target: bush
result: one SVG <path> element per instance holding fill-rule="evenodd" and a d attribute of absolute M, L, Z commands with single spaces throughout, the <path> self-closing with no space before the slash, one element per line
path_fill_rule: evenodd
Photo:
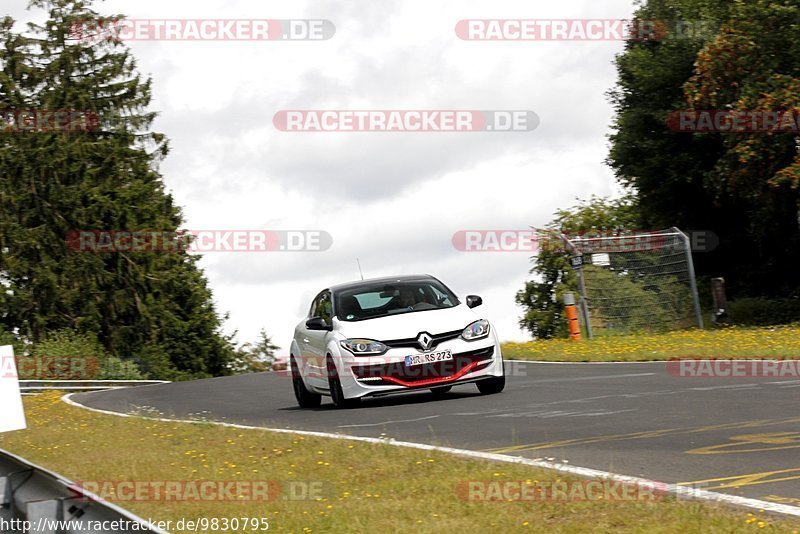
<path fill-rule="evenodd" d="M 101 380 L 143 380 L 147 378 L 141 371 L 135 362 L 122 360 L 116 357 L 111 356 L 101 362 L 98 379 Z"/>
<path fill-rule="evenodd" d="M 184 371 L 177 369 L 168 355 L 168 351 L 163 346 L 156 344 L 151 344 L 140 348 L 135 355 L 136 361 L 140 362 L 139 367 L 151 380 L 184 381 L 209 377 L 201 374 Z"/>
<path fill-rule="evenodd" d="M 740 325 L 757 326 L 766 326 L 792 323 L 800 321 L 800 299 L 778 299 L 750 298 L 741 298 L 734 301 L 728 301 L 729 322 Z"/>
<path fill-rule="evenodd" d="M 71 357 L 82 356 L 90 356 L 100 359 L 104 359 L 107 355 L 103 347 L 94 334 L 80 333 L 70 330 L 60 330 L 47 334 L 43 340 L 33 345 L 30 353 L 34 356 L 67 356 Z"/>
<path fill-rule="evenodd" d="M 98 379 L 102 363 L 109 357 L 94 334 L 80 333 L 70 330 L 60 330 L 48 334 L 39 342 L 32 345 L 29 350 L 29 354 L 17 358 L 20 379 L 71 380 L 91 380 Z"/>
<path fill-rule="evenodd" d="M 9 345 L 13 346 L 15 355 L 21 355 L 25 353 L 25 343 L 13 334 L 1 328 L 0 329 L 0 346 Z"/>
<path fill-rule="evenodd" d="M 138 380 L 147 378 L 133 361 L 127 361 L 108 355 L 94 334 L 77 332 L 70 330 L 60 330 L 46 335 L 44 339 L 30 347 L 29 354 L 17 353 L 17 363 L 20 379 L 71 380 Z"/>

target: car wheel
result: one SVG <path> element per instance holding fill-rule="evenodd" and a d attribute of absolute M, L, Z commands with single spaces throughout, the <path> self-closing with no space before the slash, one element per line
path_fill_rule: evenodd
<path fill-rule="evenodd" d="M 338 408 L 350 408 L 356 406 L 360 403 L 360 398 L 349 399 L 345 398 L 335 364 L 332 357 L 328 355 L 326 360 L 326 364 L 330 391 L 333 404 Z"/>
<path fill-rule="evenodd" d="M 497 377 L 493 377 L 478 381 L 476 384 L 480 393 L 484 395 L 495 394 L 502 392 L 505 386 L 505 376 L 501 376 Z"/>
<path fill-rule="evenodd" d="M 443 386 L 439 387 L 431 388 L 431 392 L 432 392 L 434 396 L 438 397 L 443 395 L 449 392 L 452 388 L 452 386 Z"/>
<path fill-rule="evenodd" d="M 319 406 L 321 402 L 321 395 L 312 392 L 307 389 L 300 374 L 295 358 L 291 356 L 290 360 L 292 384 L 294 392 L 298 405 L 302 408 L 311 408 Z"/>

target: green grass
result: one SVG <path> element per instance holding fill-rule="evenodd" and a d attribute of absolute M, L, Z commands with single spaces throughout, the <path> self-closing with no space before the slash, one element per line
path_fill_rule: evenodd
<path fill-rule="evenodd" d="M 63 404 L 55 392 L 24 399 L 30 429 L 0 435 L 0 446 L 77 481 L 131 480 L 146 481 L 236 480 L 309 481 L 320 481 L 327 490 L 319 500 L 258 502 L 244 501 L 199 502 L 195 501 L 159 502 L 121 500 L 117 503 L 146 518 L 175 521 L 196 518 L 268 517 L 271 531 L 284 532 L 560 532 L 739 532 L 758 531 L 797 532 L 800 524 L 768 516 L 699 503 L 668 499 L 660 502 L 531 502 L 477 502 L 461 499 L 456 490 L 459 482 L 471 480 L 534 481 L 574 480 L 556 473 L 527 467 L 467 459 L 444 454 L 373 444 L 223 427 L 206 423 L 170 423 L 100 414 Z"/>
<path fill-rule="evenodd" d="M 667 333 L 601 337 L 576 341 L 565 339 L 542 340 L 523 343 L 503 343 L 503 354 L 506 359 L 579 362 L 648 361 L 687 357 L 716 358 L 726 359 L 731 358 L 800 358 L 800 325 L 754 328 L 731 327 L 722 329 L 688 330 Z"/>

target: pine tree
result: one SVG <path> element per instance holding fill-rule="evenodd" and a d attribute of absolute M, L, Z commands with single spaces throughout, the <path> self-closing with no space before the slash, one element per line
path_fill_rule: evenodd
<path fill-rule="evenodd" d="M 83 230 L 119 230 L 176 231 L 183 222 L 181 211 L 166 191 L 157 165 L 169 152 L 166 136 L 150 130 L 155 113 L 149 110 L 153 80 L 140 76 L 131 52 L 114 35 L 92 42 L 75 38 L 75 27 L 104 27 L 122 17 L 103 17 L 91 9 L 91 2 L 76 0 L 31 0 L 30 7 L 49 10 L 49 20 L 41 26 L 31 24 L 24 34 L 14 33 L 11 20 L 6 18 L 0 27 L 4 49 L 0 51 L 0 104 L 4 109 L 79 110 L 100 118 L 90 131 L 0 133 L 0 282 L 7 289 L 0 294 L 0 325 L 35 342 L 50 331 L 66 328 L 95 334 L 113 356 L 136 360 L 143 370 L 162 379 L 225 374 L 233 352 L 230 340 L 220 333 L 222 319 L 215 310 L 206 279 L 197 265 L 198 257 L 181 252 L 86 253 L 73 251 L 66 245 L 71 232 Z"/>

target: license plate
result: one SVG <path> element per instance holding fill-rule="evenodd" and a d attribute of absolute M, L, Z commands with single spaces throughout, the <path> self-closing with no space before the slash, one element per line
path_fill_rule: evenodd
<path fill-rule="evenodd" d="M 448 361 L 454 359 L 450 350 L 443 350 L 445 351 L 440 351 L 422 354 L 411 355 L 405 357 L 405 365 L 408 367 L 427 364 L 442 361 Z"/>

